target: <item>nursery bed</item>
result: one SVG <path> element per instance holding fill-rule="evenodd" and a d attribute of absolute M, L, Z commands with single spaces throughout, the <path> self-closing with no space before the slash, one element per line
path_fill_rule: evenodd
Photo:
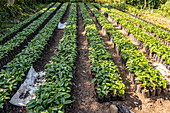
<path fill-rule="evenodd" d="M 76 3 L 73 8 L 71 4 L 64 8 L 62 13 L 60 21 L 62 24 L 69 20 L 70 23 L 67 24 L 67 30 L 63 29 L 59 29 L 58 26 L 50 29 L 54 30 L 48 39 L 47 42 L 38 57 L 32 64 L 36 71 L 38 72 L 46 70 L 49 71 L 47 77 L 49 84 L 54 83 L 59 86 L 43 86 L 44 90 L 46 87 L 50 88 L 58 88 L 60 85 L 56 83 L 64 81 L 65 83 L 71 81 L 72 85 L 68 83 L 67 88 L 70 88 L 67 95 L 69 100 L 73 100 L 73 102 L 67 101 L 69 104 L 63 107 L 65 112 L 72 113 L 110 113 L 110 105 L 123 105 L 127 106 L 130 110 L 137 113 L 149 112 L 155 112 L 166 113 L 170 112 L 170 92 L 166 95 L 161 94 L 160 96 L 155 95 L 145 99 L 142 93 L 138 93 L 135 89 L 135 85 L 132 75 L 126 67 L 126 63 L 123 59 L 122 54 L 117 45 L 114 41 L 113 35 L 105 29 L 98 15 L 94 13 L 89 4 L 77 3 L 76 9 L 77 15 L 74 11 Z M 115 100 L 107 100 L 105 96 L 103 97 L 105 101 L 100 102 L 97 95 L 96 82 L 92 82 L 95 77 L 96 73 L 92 72 L 92 67 L 90 48 L 93 47 L 89 44 L 94 44 L 95 41 L 91 39 L 87 33 L 91 33 L 88 31 L 87 22 L 88 18 L 85 19 L 82 13 L 81 9 L 84 9 L 80 6 L 83 6 L 85 10 L 91 16 L 89 16 L 95 27 L 100 36 L 100 40 L 106 49 L 104 49 L 112 55 L 110 59 L 118 69 L 120 72 L 114 72 L 120 74 L 122 80 L 126 87 L 124 97 L 118 99 L 119 96 L 117 94 Z M 111 19 L 111 17 L 105 15 L 104 18 L 112 22 L 113 26 L 108 28 L 114 27 L 123 34 L 124 38 L 129 38 L 131 43 L 137 47 L 136 51 L 143 52 L 145 56 L 152 64 L 153 68 L 161 69 L 161 62 L 164 63 L 155 55 L 149 54 L 149 51 L 131 35 L 129 33 L 124 27 Z M 28 38 L 20 47 L 16 48 L 12 51 L 10 51 L 9 55 L 0 61 L 0 69 L 6 69 L 4 66 L 9 62 L 13 60 L 17 54 L 20 54 L 27 46 L 39 33 L 47 24 L 52 19 L 55 14 L 56 19 L 57 17 L 56 12 L 60 10 L 63 4 L 60 5 L 43 23 L 35 32 L 28 36 Z M 0 112 L 5 113 L 28 113 L 27 107 L 19 107 L 9 104 L 9 99 L 6 99 L 5 104 L 3 110 L 1 108 Z M 17 88 L 12 89 L 12 93 L 10 94 L 10 98 L 14 95 L 19 87 L 24 81 L 25 77 L 22 76 L 22 81 L 18 82 Z M 167 71 L 164 75 L 169 78 L 168 71 L 162 69 L 164 72 Z M 65 54 L 69 51 L 74 57 Z M 69 67 L 59 67 L 61 62 L 61 66 L 69 65 Z M 60 78 L 60 74 L 62 76 L 66 76 L 66 78 Z M 49 92 L 49 98 L 52 98 L 50 91 Z M 63 58 L 64 62 L 57 60 Z M 65 74 L 61 74 L 60 68 Z M 99 10 L 99 13 L 106 14 Z M 35 110 L 36 107 L 29 107 Z M 77 20 L 77 25 L 74 24 Z M 11 39 L 14 36 L 10 35 Z M 71 48 L 72 44 L 75 47 Z M 63 63 L 68 61 L 70 63 Z M 47 67 L 44 65 L 49 64 Z M 39 16 L 35 18 L 39 19 Z M 94 36 L 98 36 L 95 33 Z M 66 90 L 62 91 L 66 93 Z M 88 24 L 91 25 L 90 21 Z M 74 40 L 76 36 L 76 41 Z M 25 71 L 25 76 L 27 73 Z M 17 33 L 21 31 L 17 31 Z M 76 42 L 76 46 L 74 45 Z M 52 91 L 56 91 L 55 89 Z M 54 99 L 58 99 L 57 97 Z M 58 103 L 55 105 L 59 105 Z M 59 106 L 55 106 L 56 108 Z"/>

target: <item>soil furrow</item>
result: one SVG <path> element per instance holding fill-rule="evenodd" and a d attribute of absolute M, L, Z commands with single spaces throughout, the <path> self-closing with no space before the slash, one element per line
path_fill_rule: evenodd
<path fill-rule="evenodd" d="M 37 72 L 42 71 L 45 69 L 45 66 L 48 62 L 49 64 L 50 58 L 54 55 L 54 51 L 58 48 L 56 48 L 58 45 L 60 40 L 63 36 L 64 32 L 64 29 L 58 29 L 58 26 L 56 26 L 55 31 L 54 29 L 53 34 L 48 41 L 43 51 L 42 50 L 42 54 L 41 54 L 39 59 L 35 62 L 34 61 L 33 66 Z M 27 107 L 20 107 L 14 106 L 10 104 L 13 107 L 11 108 L 15 108 L 15 110 L 16 111 L 12 110 L 11 109 L 10 113 L 28 113 L 27 109 L 25 108 Z M 66 10 L 60 21 L 61 21 L 65 22 L 67 19 L 69 15 L 71 5 L 68 5 Z M 23 81 L 24 83 L 24 78 Z M 14 112 L 17 111 L 19 112 Z"/>
<path fill-rule="evenodd" d="M 33 66 L 37 72 L 42 71 L 45 69 L 45 66 L 48 62 L 49 64 L 50 58 L 54 55 L 54 51 L 58 48 L 55 47 L 58 47 L 60 39 L 62 39 L 64 33 L 64 29 L 58 29 L 58 26 L 56 26 L 55 31 L 54 29 L 53 34 L 48 41 L 47 44 L 42 52 L 42 54 L 41 54 L 39 59 L 33 63 Z M 65 23 L 66 22 L 69 15 L 70 10 L 71 6 L 70 3 L 67 7 L 67 8 L 60 21 L 61 23 Z"/>
<path fill-rule="evenodd" d="M 25 39 L 23 43 L 21 43 L 19 47 L 17 47 L 8 53 L 8 56 L 3 58 L 4 59 L 0 60 L 0 69 L 5 69 L 5 67 L 2 67 L 5 65 L 9 62 L 14 59 L 16 55 L 22 51 L 22 50 L 26 48 L 29 42 L 41 31 L 50 20 L 56 13 L 60 8 L 62 5 L 63 4 L 60 4 L 55 11 L 51 14 L 50 15 L 36 30 L 31 34 L 26 38 L 28 39 Z"/>
<path fill-rule="evenodd" d="M 167 40 L 160 37 L 158 37 L 155 35 L 153 34 L 155 33 L 152 33 L 144 29 L 143 27 L 139 26 L 135 23 L 128 19 L 125 19 L 130 22 L 131 22 L 137 27 L 139 27 L 147 33 L 149 34 L 147 35 L 150 35 L 154 37 L 158 40 L 159 40 L 163 43 L 168 47 L 170 48 L 170 45 L 168 41 Z M 121 15 L 121 17 L 122 17 L 122 16 Z"/>
<path fill-rule="evenodd" d="M 53 5 L 49 7 L 46 11 L 41 14 L 40 14 L 35 18 L 29 22 L 27 23 L 15 32 L 13 33 L 12 33 L 5 38 L 1 41 L 0 40 L 0 45 L 2 45 L 6 42 L 14 37 L 25 28 L 39 18 L 45 13 L 52 7 L 56 4 L 53 4 Z"/>

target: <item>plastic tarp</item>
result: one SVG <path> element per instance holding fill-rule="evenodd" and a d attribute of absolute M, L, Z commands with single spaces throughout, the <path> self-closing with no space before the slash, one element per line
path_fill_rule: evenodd
<path fill-rule="evenodd" d="M 35 99 L 36 96 L 35 96 L 34 92 L 39 89 L 39 84 L 43 84 L 46 80 L 45 79 L 45 72 L 36 72 L 32 66 L 31 67 L 24 82 L 17 91 L 14 95 L 9 102 L 14 105 L 19 106 L 26 106 L 26 105 L 31 99 Z"/>
<path fill-rule="evenodd" d="M 63 23 L 63 24 L 60 22 L 59 21 L 58 28 L 59 29 L 65 29 L 67 22 Z"/>

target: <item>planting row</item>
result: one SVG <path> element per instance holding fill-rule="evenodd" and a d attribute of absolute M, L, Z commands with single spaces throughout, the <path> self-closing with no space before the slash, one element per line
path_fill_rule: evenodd
<path fill-rule="evenodd" d="M 40 86 L 40 88 L 36 93 L 36 99 L 30 101 L 27 106 L 28 109 L 33 112 L 43 112 L 54 113 L 59 112 L 57 113 L 62 113 L 64 112 L 65 104 L 68 104 L 72 102 L 69 98 L 70 98 L 70 91 L 71 91 L 70 87 L 71 83 L 71 79 L 73 78 L 72 71 L 72 66 L 73 68 L 75 58 L 77 54 L 76 47 L 76 34 L 77 30 L 76 27 L 77 17 L 76 4 L 73 3 L 71 6 L 71 10 L 70 13 L 65 30 L 63 38 L 60 40 L 59 45 L 55 54 L 51 59 L 50 64 L 47 65 L 48 68 L 45 70 L 47 71 L 46 78 L 46 83 Z"/>
<path fill-rule="evenodd" d="M 137 27 L 132 23 L 123 18 L 122 18 L 114 12 L 114 9 L 112 12 L 112 8 L 110 11 L 108 8 L 103 8 L 102 6 L 101 10 L 107 12 L 109 15 L 110 16 L 118 22 L 120 23 L 131 33 L 140 41 L 141 41 L 150 52 L 150 53 L 154 54 L 158 54 L 157 55 L 162 58 L 160 59 L 166 63 L 166 64 L 170 65 L 170 48 L 169 48 L 165 45 L 159 40 L 156 39 L 156 37 L 149 35 L 143 30 L 141 28 Z"/>
<path fill-rule="evenodd" d="M 124 98 L 125 88 L 125 86 L 121 79 L 122 79 L 118 73 L 119 73 L 119 71 L 112 60 L 111 61 L 112 55 L 108 52 L 107 51 L 104 42 L 103 43 L 102 38 L 99 34 L 99 32 L 96 28 L 95 24 L 89 14 L 85 7 L 81 2 L 80 4 L 81 12 L 85 25 L 86 34 L 90 43 L 89 48 L 89 52 L 90 56 L 89 57 L 91 64 L 91 70 L 94 74 L 94 79 L 91 81 L 95 82 L 95 87 L 97 95 L 98 100 L 99 102 L 108 101 L 112 99 L 116 100 L 118 95 L 118 97 L 123 97 L 117 99 L 120 99 Z M 104 99 L 106 100 L 103 100 Z"/>
<path fill-rule="evenodd" d="M 0 36 L 0 41 L 1 41 L 7 37 L 8 36 L 18 31 L 19 29 L 27 24 L 36 18 L 40 15 L 47 11 L 49 7 L 50 8 L 54 3 L 52 3 L 48 5 L 44 8 L 38 12 L 36 13 L 32 16 L 28 18 L 22 22 L 20 22 L 20 23 L 16 25 L 7 32 L 9 33 L 7 33 L 1 37 Z"/>
<path fill-rule="evenodd" d="M 127 13 L 131 15 L 136 18 L 137 18 L 140 20 L 144 21 L 144 22 L 149 24 L 153 26 L 156 26 L 159 30 L 160 28 L 164 30 L 164 31 L 168 31 L 169 33 L 170 29 L 170 28 L 169 28 L 164 25 L 166 24 L 162 22 L 161 24 L 160 21 L 157 21 L 157 18 L 148 17 L 150 18 L 147 17 L 149 16 L 145 16 L 148 14 L 143 14 L 141 11 L 141 9 L 139 9 L 128 4 L 123 4 L 125 3 L 121 4 L 113 4 L 109 5 L 111 4 L 108 5 L 111 6 L 115 7 L 120 10 L 124 12 L 127 11 Z M 154 8 L 153 11 L 155 14 L 153 15 L 157 14 L 154 12 Z M 152 23 L 150 22 L 154 22 L 154 24 Z M 138 18 L 139 16 L 141 18 Z M 160 11 L 159 13 L 161 13 Z M 150 19 L 152 20 L 149 20 Z"/>
<path fill-rule="evenodd" d="M 129 39 L 125 37 L 117 31 L 115 29 L 111 23 L 95 8 L 91 4 L 87 4 L 95 15 L 99 22 L 100 22 L 101 26 L 104 26 L 103 30 L 104 29 L 106 29 L 111 36 L 113 38 L 110 38 L 113 42 L 115 45 L 114 49 L 115 48 L 117 52 L 121 57 L 123 62 L 130 73 L 132 82 L 138 85 L 142 86 L 144 93 L 149 91 L 150 89 L 150 95 L 155 96 L 155 94 L 151 95 L 153 94 L 151 93 L 155 88 L 160 89 L 161 87 L 162 91 L 167 91 L 167 83 L 168 81 L 162 79 L 161 73 L 159 73 L 159 71 L 153 68 L 148 60 L 144 55 L 142 52 L 138 51 L 136 46 L 133 45 Z"/>
<path fill-rule="evenodd" d="M 123 12 L 110 7 L 108 7 L 104 5 L 102 6 L 106 7 L 113 12 L 118 15 L 121 15 L 122 17 L 127 19 L 131 22 L 135 23 L 136 25 L 141 27 L 147 31 L 148 31 L 156 36 L 164 39 L 169 42 L 170 42 L 170 33 L 167 32 L 158 27 L 154 26 L 151 25 L 147 23 L 135 18 L 130 15 Z"/>
<path fill-rule="evenodd" d="M 0 60 L 5 57 L 8 56 L 9 52 L 20 46 L 24 41 L 25 40 L 26 40 L 29 35 L 35 32 L 36 29 L 39 28 L 39 27 L 50 15 L 51 14 L 54 12 L 59 5 L 59 3 L 56 3 L 53 7 L 48 10 L 50 11 L 48 11 L 44 14 L 41 16 L 42 17 L 36 20 L 21 32 L 20 32 L 14 37 L 10 40 L 5 43 L 4 45 L 0 45 Z"/>
<path fill-rule="evenodd" d="M 1 70 L 0 75 L 0 108 L 4 107 L 3 106 L 3 102 L 10 98 L 11 93 L 13 90 L 14 89 L 18 87 L 19 83 L 20 83 L 24 80 L 23 79 L 27 73 L 33 63 L 34 62 L 39 58 L 42 51 L 47 43 L 53 32 L 53 31 L 59 23 L 60 19 L 64 13 L 68 3 L 65 3 L 56 14 L 45 26 L 35 38 L 30 42 L 26 48 L 22 50 L 22 52 L 17 55 L 16 56 L 14 59 L 5 66 L 6 68 L 5 70 Z"/>

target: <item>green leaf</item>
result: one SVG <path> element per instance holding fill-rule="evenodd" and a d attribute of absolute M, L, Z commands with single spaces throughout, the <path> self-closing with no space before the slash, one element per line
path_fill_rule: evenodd
<path fill-rule="evenodd" d="M 69 104 L 73 102 L 74 101 L 68 100 L 63 103 L 65 104 Z"/>
<path fill-rule="evenodd" d="M 66 99 L 71 97 L 71 95 L 69 94 L 65 94 L 67 95 L 64 95 L 65 100 Z"/>
<path fill-rule="evenodd" d="M 58 113 L 65 113 L 62 111 L 58 111 Z"/>
<path fill-rule="evenodd" d="M 95 77 L 92 81 L 93 84 L 96 80 Z"/>
<path fill-rule="evenodd" d="M 55 94 L 55 98 L 57 98 L 65 94 L 68 94 L 64 92 L 59 92 L 56 96 Z"/>
<path fill-rule="evenodd" d="M 5 103 L 0 103 L 0 108 L 3 109 L 3 104 Z"/>
<path fill-rule="evenodd" d="M 27 108 L 30 109 L 34 108 L 36 106 L 33 102 L 32 104 L 28 104 Z"/>

